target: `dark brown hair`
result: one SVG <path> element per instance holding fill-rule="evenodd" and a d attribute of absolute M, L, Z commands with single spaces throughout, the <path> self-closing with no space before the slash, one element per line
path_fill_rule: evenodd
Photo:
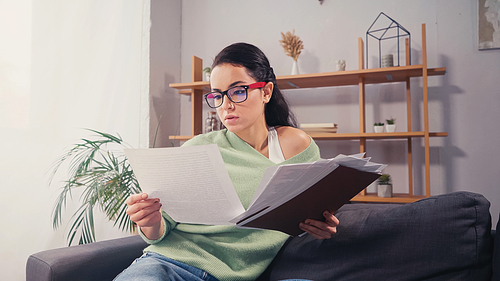
<path fill-rule="evenodd" d="M 247 43 L 235 43 L 226 47 L 216 56 L 212 65 L 212 69 L 217 66 L 225 63 L 245 67 L 247 70 L 249 75 L 258 82 L 271 82 L 274 84 L 272 96 L 270 100 L 265 107 L 265 115 L 267 126 L 288 126 L 297 127 L 296 119 L 290 110 L 287 102 L 284 96 L 279 89 L 276 81 L 276 77 L 267 57 L 265 55 L 258 47 Z"/>

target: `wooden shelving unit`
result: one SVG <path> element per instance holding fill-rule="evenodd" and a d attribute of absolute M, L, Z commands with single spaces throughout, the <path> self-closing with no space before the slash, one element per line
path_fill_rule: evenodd
<path fill-rule="evenodd" d="M 446 68 L 427 68 L 426 35 L 425 24 L 422 24 L 422 65 L 410 65 L 408 38 L 406 41 L 406 66 L 369 69 L 364 69 L 364 46 L 362 38 L 358 38 L 359 70 L 281 76 L 277 77 L 277 82 L 281 90 L 327 87 L 350 86 L 357 85 L 359 89 L 359 133 L 340 134 L 336 133 L 310 134 L 314 140 L 357 140 L 360 144 L 360 152 L 366 152 L 366 140 L 394 139 L 402 139 L 407 141 L 408 173 L 409 192 L 405 194 L 396 194 L 391 198 L 382 198 L 364 191 L 351 200 L 358 202 L 377 202 L 410 203 L 431 195 L 430 188 L 430 156 L 429 137 L 448 137 L 448 132 L 429 132 L 428 96 L 427 81 L 429 76 L 437 76 L 446 74 Z M 366 133 L 365 98 L 365 86 L 370 84 L 391 83 L 406 83 L 407 119 L 407 128 L 405 132 L 385 133 Z M 190 95 L 192 107 L 191 126 L 191 135 L 185 136 L 169 136 L 170 139 L 185 141 L 202 132 L 203 119 L 202 114 L 202 99 L 203 93 L 209 90 L 209 82 L 202 81 L 202 59 L 192 56 L 192 83 L 174 83 L 169 86 L 179 90 L 180 94 Z M 425 196 L 415 196 L 413 192 L 412 138 L 424 138 L 425 168 Z M 424 131 L 411 131 L 411 101 L 410 80 L 415 77 L 421 77 L 423 82 L 422 92 L 424 125 Z"/>

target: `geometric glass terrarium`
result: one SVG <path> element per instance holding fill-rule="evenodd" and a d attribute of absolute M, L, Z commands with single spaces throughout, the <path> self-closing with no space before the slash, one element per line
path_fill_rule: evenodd
<path fill-rule="evenodd" d="M 411 38 L 410 32 L 397 22 L 385 14 L 386 13 L 381 12 L 374 21 L 369 28 L 366 33 L 366 68 L 368 69 L 369 54 L 369 50 L 368 45 L 370 37 L 378 40 L 378 54 L 379 68 L 382 64 L 382 41 L 392 39 L 396 39 L 397 51 L 397 66 L 400 66 L 400 39 L 408 37 L 409 46 L 411 51 Z M 411 52 L 410 53 L 410 63 L 411 61 Z"/>

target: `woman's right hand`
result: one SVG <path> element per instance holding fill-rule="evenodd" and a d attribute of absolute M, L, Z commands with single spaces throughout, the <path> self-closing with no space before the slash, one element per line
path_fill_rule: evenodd
<path fill-rule="evenodd" d="M 139 226 L 142 232 L 148 239 L 153 240 L 160 238 L 163 233 L 164 226 L 163 228 L 161 209 L 162 204 L 158 198 L 153 198 L 149 199 L 147 193 L 142 193 L 129 196 L 126 201 L 128 207 L 126 212 L 129 216 L 131 220 Z"/>

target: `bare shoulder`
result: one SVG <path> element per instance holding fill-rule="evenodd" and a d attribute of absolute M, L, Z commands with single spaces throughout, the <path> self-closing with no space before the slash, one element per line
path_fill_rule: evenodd
<path fill-rule="evenodd" d="M 285 159 L 288 159 L 298 154 L 304 150 L 309 146 L 311 141 L 309 136 L 303 131 L 299 129 L 287 126 L 282 126 L 276 128 L 281 148 L 284 155 Z"/>

